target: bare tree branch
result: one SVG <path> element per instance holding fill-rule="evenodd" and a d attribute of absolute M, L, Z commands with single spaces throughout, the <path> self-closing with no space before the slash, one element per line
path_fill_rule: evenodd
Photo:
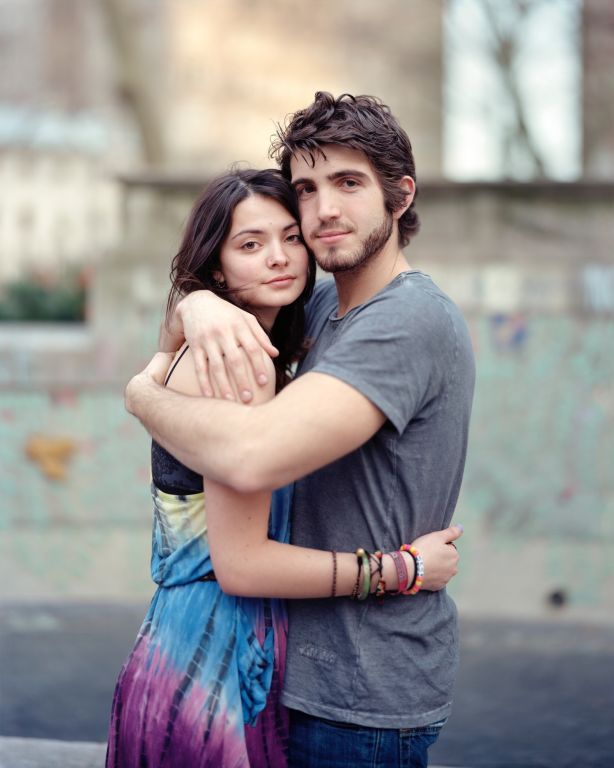
<path fill-rule="evenodd" d="M 144 161 L 149 165 L 162 165 L 167 158 L 163 139 L 162 124 L 155 100 L 151 75 L 147 70 L 138 40 L 138 33 L 128 12 L 126 0 L 100 0 L 100 6 L 108 24 L 111 43 L 115 54 L 117 71 L 117 87 L 120 97 L 128 106 L 133 116 L 141 141 Z"/>

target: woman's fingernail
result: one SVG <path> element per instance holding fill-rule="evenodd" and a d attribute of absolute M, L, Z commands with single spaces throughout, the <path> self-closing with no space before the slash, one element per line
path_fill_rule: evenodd
<path fill-rule="evenodd" d="M 258 383 L 262 385 L 266 384 L 268 381 L 268 377 L 264 374 L 259 374 L 257 378 Z"/>
<path fill-rule="evenodd" d="M 241 398 L 244 402 L 248 402 L 252 399 L 252 395 L 251 391 L 247 390 L 243 390 L 241 393 Z"/>

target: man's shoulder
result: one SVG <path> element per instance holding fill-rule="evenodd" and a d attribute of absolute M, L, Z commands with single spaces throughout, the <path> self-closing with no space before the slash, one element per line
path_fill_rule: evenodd
<path fill-rule="evenodd" d="M 450 316 L 460 314 L 454 303 L 435 283 L 427 274 L 417 271 L 408 271 L 397 276 L 383 289 L 377 293 L 361 306 L 357 315 L 380 315 L 390 318 L 391 322 L 401 324 L 405 323 L 427 325 L 442 323 L 449 327 Z"/>

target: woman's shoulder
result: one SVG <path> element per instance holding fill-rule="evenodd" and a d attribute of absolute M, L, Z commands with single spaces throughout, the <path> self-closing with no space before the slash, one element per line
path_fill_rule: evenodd
<path fill-rule="evenodd" d="M 167 383 L 168 388 L 180 393 L 193 396 L 203 396 L 198 379 L 192 350 L 186 343 L 177 353 L 170 369 L 171 373 Z M 254 395 L 251 405 L 270 400 L 275 395 L 275 370 L 273 362 L 269 356 L 263 351 L 263 364 L 268 377 L 268 384 L 264 386 L 257 383 L 245 352 L 240 348 L 248 375 L 248 380 Z M 222 399 L 222 395 L 217 384 L 214 379 L 210 377 L 216 398 Z M 241 403 L 238 391 L 230 375 L 229 379 L 233 387 L 235 399 Z"/>

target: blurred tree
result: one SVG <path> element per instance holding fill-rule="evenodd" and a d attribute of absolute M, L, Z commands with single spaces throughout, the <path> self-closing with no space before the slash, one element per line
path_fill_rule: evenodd
<path fill-rule="evenodd" d="M 583 165 L 585 174 L 590 177 L 610 180 L 614 179 L 614 3 L 610 0 L 583 0 L 583 37 L 582 41 L 583 61 Z"/>
<path fill-rule="evenodd" d="M 132 116 L 139 137 L 144 162 L 151 166 L 163 165 L 167 159 L 167 155 L 163 135 L 163 126 L 155 94 L 156 78 L 152 73 L 145 58 L 139 36 L 139 29 L 129 0 L 99 0 L 101 9 L 107 22 L 109 36 L 115 59 L 117 90 L 120 101 L 125 104 Z"/>
<path fill-rule="evenodd" d="M 527 105 L 522 93 L 517 64 L 521 43 L 525 37 L 526 27 L 532 13 L 539 5 L 552 2 L 552 0 L 507 0 L 506 13 L 501 13 L 501 3 L 498 11 L 492 0 L 479 0 L 487 24 L 488 38 L 487 47 L 497 72 L 508 106 L 508 118 L 503 137 L 503 160 L 504 168 L 511 168 L 515 154 L 519 152 L 525 154 L 533 165 L 535 176 L 542 177 L 546 176 L 544 162 L 539 148 L 532 134 L 527 117 Z"/>
<path fill-rule="evenodd" d="M 482 75 L 481 84 L 486 86 L 468 96 L 464 91 L 455 95 L 454 109 L 472 113 L 475 120 L 488 121 L 489 138 L 492 145 L 496 145 L 498 176 L 506 178 L 544 178 L 556 174 L 556 162 L 552 156 L 552 137 L 566 130 L 579 133 L 580 81 L 580 0 L 508 0 L 504 3 L 493 0 L 448 0 L 447 37 L 457 61 L 464 56 L 489 72 Z M 578 63 L 577 94 L 563 93 L 557 75 L 566 70 L 567 79 L 572 68 L 569 53 L 575 50 Z M 554 122 L 548 110 L 556 101 L 559 112 L 568 111 L 567 120 Z"/>

